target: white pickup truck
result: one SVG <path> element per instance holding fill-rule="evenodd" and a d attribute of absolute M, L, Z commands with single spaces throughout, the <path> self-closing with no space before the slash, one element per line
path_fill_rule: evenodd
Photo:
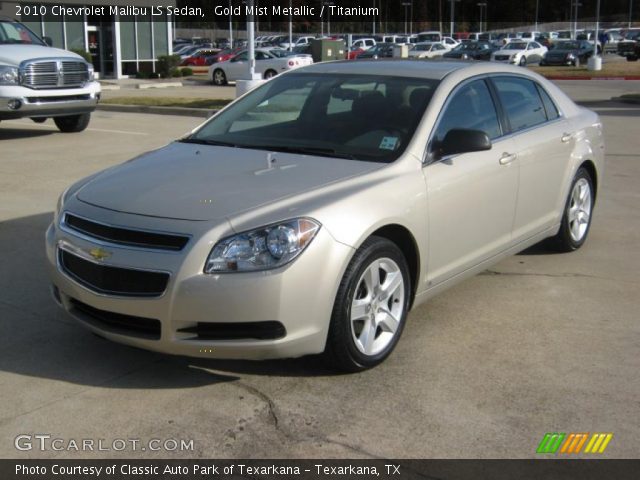
<path fill-rule="evenodd" d="M 0 120 L 30 118 L 37 123 L 45 122 L 47 118 L 52 118 L 61 132 L 80 132 L 88 126 L 91 113 L 95 109 L 100 97 L 100 84 L 94 80 L 93 67 L 80 56 L 68 51 L 50 47 L 26 27 L 19 22 L 0 17 Z"/>

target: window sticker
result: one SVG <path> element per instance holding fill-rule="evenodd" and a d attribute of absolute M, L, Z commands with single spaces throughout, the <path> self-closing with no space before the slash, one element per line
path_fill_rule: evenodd
<path fill-rule="evenodd" d="M 383 137 L 379 146 L 379 149 L 388 150 L 395 150 L 396 147 L 398 143 L 398 137 L 392 137 L 387 136 Z"/>

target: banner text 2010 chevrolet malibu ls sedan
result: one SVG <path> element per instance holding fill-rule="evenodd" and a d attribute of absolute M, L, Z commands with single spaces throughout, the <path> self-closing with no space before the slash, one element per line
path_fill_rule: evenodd
<path fill-rule="evenodd" d="M 599 116 L 574 104 L 557 87 L 532 72 L 503 65 L 385 60 L 318 64 L 279 76 L 240 98 L 183 139 L 73 184 L 61 197 L 46 241 L 55 298 L 68 312 L 99 335 L 123 343 L 168 353 L 221 358 L 261 359 L 322 353 L 342 370 L 355 371 L 374 366 L 389 356 L 399 339 L 410 307 L 505 257 L 549 237 L 558 250 L 570 251 L 579 248 L 587 237 L 603 168 L 604 146 Z"/>

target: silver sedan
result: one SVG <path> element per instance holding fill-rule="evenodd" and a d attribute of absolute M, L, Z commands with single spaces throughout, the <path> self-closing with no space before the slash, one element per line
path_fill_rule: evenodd
<path fill-rule="evenodd" d="M 286 73 L 241 97 L 184 138 L 72 185 L 62 195 L 45 238 L 55 300 L 70 314 L 95 333 L 118 342 L 166 353 L 205 357 L 259 359 L 321 354 L 340 370 L 356 371 L 376 366 L 391 354 L 400 337 L 410 308 L 505 257 L 544 240 L 551 247 L 568 253 L 586 242 L 602 175 L 604 152 L 602 125 L 596 114 L 578 106 L 551 83 L 532 72 L 508 65 L 381 60 L 377 61 L 323 63 Z"/>

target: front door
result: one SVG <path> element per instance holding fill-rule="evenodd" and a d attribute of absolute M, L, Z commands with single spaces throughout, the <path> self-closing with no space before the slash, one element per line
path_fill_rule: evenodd
<path fill-rule="evenodd" d="M 494 141 L 491 150 L 456 155 L 433 161 L 424 170 L 427 192 L 429 230 L 428 241 L 428 283 L 433 286 L 457 275 L 504 250 L 510 245 L 517 198 L 518 182 L 518 161 L 514 154 L 515 146 L 511 138 L 502 138 L 502 128 L 499 122 L 493 98 L 485 80 L 481 79 L 464 84 L 455 91 L 443 110 L 429 148 L 434 150 L 450 129 L 457 128 L 482 130 Z"/>

